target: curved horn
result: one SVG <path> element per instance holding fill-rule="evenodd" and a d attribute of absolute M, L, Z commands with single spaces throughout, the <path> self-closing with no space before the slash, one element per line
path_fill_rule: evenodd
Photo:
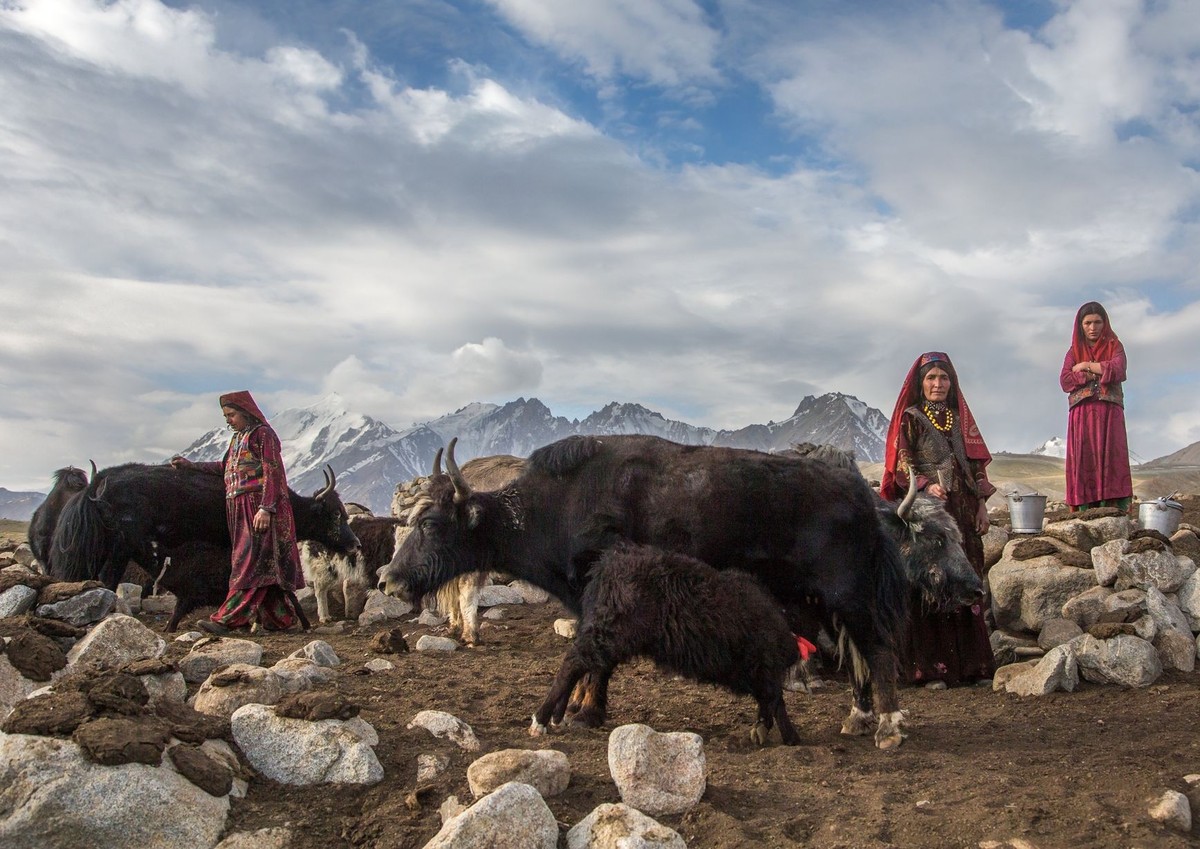
<path fill-rule="evenodd" d="M 463 476 L 454 458 L 454 450 L 458 437 L 453 437 L 447 448 L 446 457 L 447 472 L 453 482 L 455 491 L 455 503 L 462 503 L 471 495 L 471 488 Z"/>
<path fill-rule="evenodd" d="M 909 485 L 908 490 L 901 503 L 897 506 L 896 511 L 897 515 L 901 520 L 906 521 L 911 508 L 915 500 L 917 493 L 916 472 L 910 468 L 909 473 Z"/>
<path fill-rule="evenodd" d="M 94 461 L 90 459 L 89 461 L 91 465 L 92 472 L 91 479 L 94 480 L 97 474 L 97 467 Z"/>
<path fill-rule="evenodd" d="M 431 476 L 437 476 L 442 474 L 441 461 L 443 452 L 443 448 L 439 447 L 434 457 Z"/>
<path fill-rule="evenodd" d="M 315 499 L 321 500 L 328 496 L 334 489 L 336 485 L 336 476 L 331 466 L 328 463 L 322 470 L 326 480 L 326 487 L 316 494 Z"/>

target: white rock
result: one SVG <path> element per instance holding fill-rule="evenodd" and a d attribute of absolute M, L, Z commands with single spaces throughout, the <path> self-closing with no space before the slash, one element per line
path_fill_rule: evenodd
<path fill-rule="evenodd" d="M 1078 686 L 1079 674 L 1073 649 L 1068 645 L 1061 645 L 1052 649 L 1032 668 L 1009 679 L 1006 684 L 1007 692 L 1022 696 L 1042 696 L 1059 690 L 1071 692 Z"/>
<path fill-rule="evenodd" d="M 170 768 L 135 764 L 103 766 L 89 762 L 75 743 L 54 738 L 0 733 L 0 760 L 6 781 L 0 782 L 0 845 L 8 849 L 96 849 L 193 849 L 215 845 L 223 830 L 230 806 L 229 797 L 213 797 Z"/>
<path fill-rule="evenodd" d="M 608 758 L 610 772 L 625 804 L 652 815 L 681 814 L 698 804 L 706 788 L 706 765 L 702 738 L 697 734 L 686 732 L 658 733 L 646 725 L 632 724 L 615 728 L 609 737 Z"/>
<path fill-rule="evenodd" d="M 35 561 L 30 545 L 27 543 L 22 543 L 13 551 L 14 562 L 19 565 L 28 569 L 32 569 L 32 565 Z"/>
<path fill-rule="evenodd" d="M 293 833 L 291 829 L 279 827 L 261 829 L 251 832 L 235 832 L 224 839 L 213 849 L 288 849 L 293 843 Z"/>
<path fill-rule="evenodd" d="M 199 643 L 177 663 L 178 668 L 189 683 L 197 683 L 205 681 L 217 667 L 226 665 L 237 664 L 256 666 L 260 663 L 264 649 L 261 644 L 251 640 L 232 638 L 221 638 L 212 641 Z"/>
<path fill-rule="evenodd" d="M 126 602 L 132 611 L 137 612 L 141 610 L 142 589 L 141 585 L 133 583 L 120 583 L 117 588 L 117 593 L 118 599 Z"/>
<path fill-rule="evenodd" d="M 385 594 L 374 588 L 368 593 L 363 610 L 358 619 L 360 625 L 373 624 L 384 621 L 399 619 L 411 613 L 413 609 L 412 605 L 400 599 Z"/>
<path fill-rule="evenodd" d="M 36 609 L 36 615 L 43 617 L 57 619 L 79 627 L 86 626 L 104 619 L 114 608 L 118 598 L 114 592 L 105 588 L 95 588 L 51 604 L 40 605 Z"/>
<path fill-rule="evenodd" d="M 488 585 L 480 589 L 478 600 L 478 607 L 483 608 L 504 604 L 525 604 L 525 599 L 521 590 L 507 585 Z"/>
<path fill-rule="evenodd" d="M 574 619 L 561 618 L 555 620 L 553 627 L 554 633 L 568 639 L 574 639 L 577 632 L 578 620 Z"/>
<path fill-rule="evenodd" d="M 1149 813 L 1153 819 L 1186 834 L 1191 830 L 1192 818 L 1189 801 L 1187 796 L 1177 791 L 1167 790 L 1159 800 L 1150 808 Z"/>
<path fill-rule="evenodd" d="M 313 640 L 300 649 L 288 656 L 294 658 L 306 658 L 322 666 L 331 667 L 339 666 L 342 662 L 331 645 L 323 640 Z"/>
<path fill-rule="evenodd" d="M 451 714 L 440 711 L 430 710 L 422 710 L 405 726 L 409 729 L 420 727 L 428 731 L 437 738 L 447 738 L 453 741 L 462 749 L 466 751 L 478 751 L 480 747 L 479 743 L 473 731 L 469 725 Z"/>
<path fill-rule="evenodd" d="M 440 637 L 426 634 L 421 636 L 416 643 L 414 648 L 418 651 L 432 651 L 453 652 L 458 648 L 458 644 L 455 640 L 445 637 Z"/>
<path fill-rule="evenodd" d="M 679 834 L 633 808 L 623 804 L 601 804 L 570 830 L 567 835 L 567 849 L 686 849 L 686 843 Z"/>
<path fill-rule="evenodd" d="M 521 595 L 525 604 L 541 604 L 549 601 L 550 595 L 547 591 L 528 582 L 523 580 L 515 580 L 508 584 L 509 587 L 518 591 Z"/>
<path fill-rule="evenodd" d="M 27 678 L 12 665 L 5 654 L 0 654 L 0 721 L 6 718 L 17 703 L 27 698 L 36 691 L 44 687 L 44 682 L 35 682 Z"/>
<path fill-rule="evenodd" d="M 1172 593 L 1179 589 L 1187 579 L 1196 572 L 1196 567 L 1189 558 L 1176 556 L 1170 550 L 1135 553 L 1126 553 L 1121 558 L 1115 585 L 1116 590 L 1132 588 L 1147 590 L 1152 587 L 1164 593 Z"/>
<path fill-rule="evenodd" d="M 558 829 L 555 817 L 537 791 L 528 785 L 512 782 L 502 786 L 461 813 L 447 820 L 440 831 L 425 845 L 424 849 L 556 849 L 558 841 Z"/>
<path fill-rule="evenodd" d="M 386 659 L 380 658 L 374 658 L 363 665 L 365 668 L 374 673 L 378 673 L 388 671 L 394 669 L 395 665 Z"/>
<path fill-rule="evenodd" d="M 277 677 L 284 692 L 289 694 L 309 690 L 337 679 L 340 673 L 334 668 L 321 665 L 306 657 L 291 656 L 280 660 L 270 669 Z"/>
<path fill-rule="evenodd" d="M 448 617 L 439 614 L 423 608 L 416 620 L 418 624 L 428 627 L 436 627 L 444 624 L 448 621 Z"/>
<path fill-rule="evenodd" d="M 177 599 L 172 593 L 163 593 L 161 594 L 142 598 L 141 603 L 141 609 L 143 613 L 154 614 L 166 614 L 173 613 L 176 605 Z"/>
<path fill-rule="evenodd" d="M 39 593 L 34 589 L 23 584 L 17 584 L 0 594 L 0 619 L 24 614 L 35 606 Z"/>
<path fill-rule="evenodd" d="M 160 657 L 166 649 L 165 641 L 135 618 L 118 613 L 106 618 L 95 626 L 71 648 L 67 655 L 69 669 L 84 664 L 106 667 L 116 667 L 132 661 Z"/>
<path fill-rule="evenodd" d="M 532 786 L 544 797 L 551 797 L 562 793 L 569 784 L 571 772 L 568 758 L 564 753 L 554 750 L 540 750 L 507 749 L 486 754 L 472 763 L 467 770 L 469 788 L 476 799 L 491 793 L 503 784 L 514 781 Z"/>
<path fill-rule="evenodd" d="M 241 707 L 250 704 L 275 705 L 283 698 L 285 691 L 280 677 L 272 670 L 246 664 L 232 664 L 225 672 L 239 674 L 242 680 L 225 686 L 214 686 L 211 677 L 203 682 L 192 700 L 192 705 L 197 711 L 215 716 L 229 717 Z"/>
<path fill-rule="evenodd" d="M 1115 583 L 1122 556 L 1127 549 L 1129 544 L 1128 539 L 1116 539 L 1093 548 L 1090 553 L 1097 579 L 1097 583 L 1102 586 L 1110 587 Z"/>
<path fill-rule="evenodd" d="M 997 627 L 1037 633 L 1048 620 L 1061 617 L 1063 607 L 1068 600 L 1097 585 L 1095 570 L 1064 565 L 1052 554 L 1023 561 L 1012 560 L 1008 555 L 1014 543 L 1010 543 L 1005 556 L 989 570 L 988 578 L 993 600 L 993 610 Z"/>
<path fill-rule="evenodd" d="M 1137 637 L 1122 635 L 1102 641 L 1086 634 L 1070 644 L 1075 651 L 1080 673 L 1083 678 L 1094 683 L 1110 683 L 1132 687 L 1147 687 L 1161 676 L 1162 666 L 1154 646 Z"/>
<path fill-rule="evenodd" d="M 422 785 L 432 780 L 445 771 L 449 765 L 449 758 L 443 755 L 437 754 L 422 753 L 417 756 L 417 784 Z M 461 806 L 455 813 L 459 813 L 466 806 Z"/>
<path fill-rule="evenodd" d="M 1178 605 L 1188 621 L 1191 631 L 1200 633 L 1200 570 L 1192 574 L 1181 586 L 1177 593 Z"/>
<path fill-rule="evenodd" d="M 231 728 L 235 741 L 253 767 L 264 776 L 281 783 L 296 785 L 330 783 L 374 784 L 383 779 L 383 769 L 361 728 L 366 722 L 352 724 L 333 719 L 313 721 L 275 716 L 273 708 L 258 704 L 248 704 L 235 711 L 231 718 Z"/>

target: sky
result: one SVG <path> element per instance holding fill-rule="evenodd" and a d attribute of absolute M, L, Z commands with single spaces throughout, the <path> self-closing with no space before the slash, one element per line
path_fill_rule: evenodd
<path fill-rule="evenodd" d="M 250 388 L 268 415 L 338 393 L 349 408 L 402 429 L 473 403 L 537 397 L 557 415 L 580 418 L 612 401 L 633 402 L 694 425 L 729 429 L 788 418 L 805 395 L 845 392 L 890 415 L 906 371 L 923 350 L 949 352 L 989 448 L 1023 453 L 1066 431 L 1067 402 L 1056 380 L 1080 304 L 1102 301 L 1127 351 L 1126 416 L 1134 461 L 1152 460 L 1200 440 L 1200 23 L 1193 0 L 458 0 L 114 0 L 0 0 L 0 487 L 46 492 L 57 467 L 160 461 L 222 422 L 217 395 Z"/>

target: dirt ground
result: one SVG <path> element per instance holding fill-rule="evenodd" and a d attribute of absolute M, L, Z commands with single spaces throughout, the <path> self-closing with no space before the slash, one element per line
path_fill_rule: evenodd
<path fill-rule="evenodd" d="M 381 738 L 376 751 L 387 776 L 380 785 L 297 788 L 256 779 L 246 799 L 235 803 L 229 825 L 231 831 L 286 825 L 298 830 L 293 849 L 422 847 L 441 827 L 437 808 L 450 794 L 469 804 L 466 768 L 479 754 L 507 748 L 554 748 L 567 754 L 573 771 L 568 791 L 547 800 L 564 833 L 600 803 L 621 801 L 607 767 L 607 733 L 622 723 L 644 723 L 660 731 L 690 730 L 704 737 L 708 788 L 699 806 L 684 815 L 658 818 L 683 836 L 689 847 L 978 847 L 986 841 L 1022 840 L 1032 847 L 1195 847 L 1200 829 L 1187 836 L 1167 831 L 1147 816 L 1148 802 L 1168 789 L 1188 792 L 1183 776 L 1200 772 L 1200 674 L 1171 673 L 1149 689 L 1131 690 L 1082 683 L 1078 692 L 1023 699 L 978 686 L 946 690 L 904 689 L 901 703 L 909 713 L 908 738 L 897 751 L 879 752 L 869 739 L 838 734 L 851 697 L 845 680 L 836 678 L 812 695 L 788 694 L 788 709 L 803 736 L 803 745 L 754 747 L 747 736 L 754 717 L 754 701 L 712 687 L 672 679 L 642 662 L 619 670 L 612 682 L 610 720 L 604 729 L 570 728 L 536 740 L 526 735 L 530 715 L 544 694 L 566 643 L 551 630 L 562 609 L 553 601 L 543 605 L 505 607 L 505 619 L 485 627 L 483 647 L 453 652 L 388 655 L 394 670 L 367 674 L 368 642 L 384 625 L 338 636 L 322 635 L 345 661 L 336 688 L 358 704 Z M 471 754 L 406 724 L 422 709 L 446 710 L 471 724 L 482 750 Z M 418 753 L 448 755 L 451 764 L 434 786 L 414 800 Z M 268 665 L 311 639 L 312 635 L 262 635 Z M 426 629 L 406 622 L 403 629 L 411 645 Z M 1192 808 L 1200 813 L 1200 792 L 1191 790 Z"/>
<path fill-rule="evenodd" d="M 870 847 L 1080 847 L 1195 847 L 1200 845 L 1200 821 L 1187 836 L 1151 821 L 1147 807 L 1168 788 L 1189 794 L 1195 820 L 1200 820 L 1200 785 L 1189 789 L 1183 776 L 1200 773 L 1200 674 L 1168 673 L 1153 686 L 1137 690 L 1081 682 L 1078 691 L 1025 699 L 977 686 L 940 690 L 902 689 L 901 706 L 909 712 L 906 741 L 896 751 L 880 752 L 869 739 L 838 734 L 851 697 L 844 677 L 829 669 L 815 694 L 788 693 L 786 703 L 804 742 L 795 748 L 779 745 L 777 731 L 761 750 L 747 736 L 755 715 L 754 701 L 708 686 L 672 679 L 643 662 L 619 669 L 612 682 L 609 720 L 604 729 L 569 728 L 535 740 L 527 735 L 530 715 L 544 695 L 567 643 L 551 627 L 565 613 L 554 600 L 542 605 L 503 607 L 504 619 L 484 624 L 482 647 L 453 652 L 385 655 L 396 667 L 380 674 L 366 671 L 372 637 L 396 623 L 353 630 L 345 634 L 262 634 L 266 666 L 317 638 L 328 641 L 344 661 L 336 689 L 361 707 L 361 716 L 378 730 L 385 781 L 371 787 L 328 785 L 300 789 L 256 778 L 246 799 L 234 801 L 229 832 L 285 825 L 294 830 L 293 849 L 422 847 L 441 827 L 438 807 L 449 795 L 471 802 L 465 770 L 480 754 L 508 748 L 554 748 L 567 754 L 573 772 L 567 791 L 546 800 L 564 832 L 601 803 L 621 801 L 607 767 L 607 734 L 619 724 L 644 723 L 659 731 L 691 731 L 703 736 L 709 776 L 702 803 L 684 815 L 658 818 L 681 834 L 689 847 Z M 471 754 L 406 724 L 422 709 L 446 710 L 472 725 L 482 751 Z M 418 754 L 439 753 L 449 757 L 449 767 L 432 786 L 414 798 Z M 410 645 L 430 629 L 405 621 L 401 626 Z M 1200 524 L 1200 501 L 1189 500 L 1187 521 Z M 150 627 L 162 632 L 167 616 L 142 616 Z M 182 644 L 170 643 L 169 657 L 186 651 Z"/>

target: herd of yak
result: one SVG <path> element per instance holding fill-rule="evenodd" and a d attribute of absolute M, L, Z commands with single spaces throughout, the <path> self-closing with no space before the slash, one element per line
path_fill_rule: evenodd
<path fill-rule="evenodd" d="M 501 572 L 549 591 L 579 618 L 577 634 L 529 731 L 536 735 L 566 719 L 594 727 L 605 721 L 608 682 L 616 666 L 635 656 L 647 656 L 666 668 L 756 698 L 759 716 L 750 736 L 761 745 L 776 724 L 785 743 L 799 742 L 782 701 L 784 679 L 798 658 L 797 635 L 814 640 L 823 627 L 849 670 L 854 699 L 842 733 L 871 734 L 883 750 L 899 745 L 903 737 L 896 688 L 896 649 L 912 603 L 950 608 L 982 598 L 982 585 L 963 553 L 959 531 L 940 501 L 910 491 L 899 505 L 881 500 L 845 453 L 796 450 L 775 454 L 740 449 L 680 445 L 654 436 L 631 436 L 571 437 L 533 451 L 517 478 L 489 492 L 472 488 L 454 460 L 454 440 L 433 461 L 433 470 L 390 561 L 378 570 L 378 589 L 414 601 L 467 574 Z M 90 477 L 74 467 L 57 471 L 54 487 L 32 519 L 29 534 L 34 554 L 51 575 L 67 580 L 99 580 L 114 590 L 131 560 L 179 599 L 169 629 L 193 608 L 223 600 L 231 567 L 222 478 L 195 469 L 129 464 L 96 471 Z M 289 492 L 299 538 L 352 558 L 358 545 L 329 467 L 324 488 L 309 497 Z"/>

